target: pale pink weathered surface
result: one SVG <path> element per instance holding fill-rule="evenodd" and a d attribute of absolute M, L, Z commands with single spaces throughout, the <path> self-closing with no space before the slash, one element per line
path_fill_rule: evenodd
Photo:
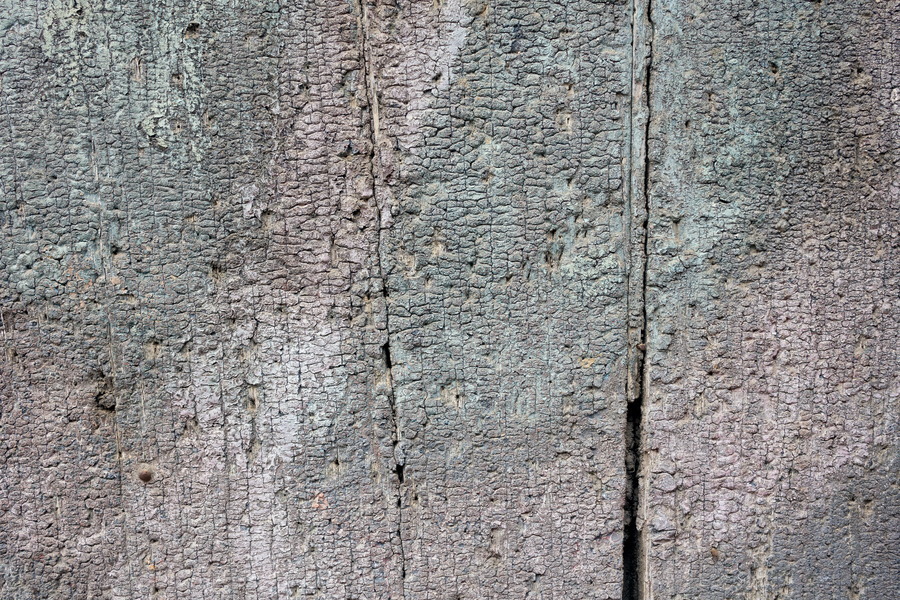
<path fill-rule="evenodd" d="M 648 270 L 649 363 L 645 409 L 643 516 L 648 598 L 884 598 L 900 596 L 900 496 L 897 489 L 898 319 L 900 200 L 897 184 L 897 2 L 697 2 L 662 4 L 654 10 L 654 58 L 651 76 L 651 213 Z"/>
<path fill-rule="evenodd" d="M 896 2 L 519 1 L 371 2 L 71 2 L 32 0 L 7 5 L 0 31 L 2 238 L 0 245 L 0 599 L 81 598 L 573 599 L 578 598 L 888 598 L 898 595 L 897 395 L 898 265 Z"/>

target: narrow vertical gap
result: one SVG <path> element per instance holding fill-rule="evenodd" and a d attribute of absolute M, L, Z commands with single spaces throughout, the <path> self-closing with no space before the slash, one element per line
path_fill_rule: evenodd
<path fill-rule="evenodd" d="M 622 592 L 622 600 L 642 600 L 640 533 L 637 526 L 637 514 L 639 498 L 639 471 L 640 467 L 642 404 L 639 399 L 629 403 L 627 411 L 625 439 L 626 449 L 626 472 L 627 476 L 625 501 L 622 569 L 623 567 Z"/>
<path fill-rule="evenodd" d="M 356 0 L 358 27 L 360 37 L 362 72 L 367 103 L 370 112 L 367 130 L 369 136 L 368 169 L 372 184 L 372 196 L 375 206 L 376 232 L 375 249 L 378 275 L 380 279 L 385 325 L 385 342 L 382 346 L 382 360 L 388 383 L 387 397 L 389 405 L 392 430 L 392 459 L 394 463 L 393 472 L 397 481 L 396 489 L 397 525 L 395 533 L 399 549 L 400 559 L 401 594 L 405 599 L 406 560 L 402 532 L 402 503 L 405 466 L 402 459 L 400 449 L 401 433 L 392 373 L 393 364 L 390 347 L 390 328 L 388 304 L 389 295 L 385 271 L 383 266 L 382 241 L 384 230 L 382 212 L 386 207 L 379 201 L 377 171 L 377 145 L 379 134 L 379 106 L 373 66 L 371 62 L 369 32 L 369 15 L 366 0 Z"/>
<path fill-rule="evenodd" d="M 405 589 L 406 567 L 405 550 L 402 535 L 402 486 L 405 481 L 404 471 L 405 467 L 404 463 L 400 458 L 400 453 L 398 447 L 400 440 L 400 430 L 392 380 L 392 364 L 389 339 L 382 347 L 382 356 L 389 383 L 389 393 L 388 398 L 390 406 L 393 433 L 392 438 L 392 457 L 394 461 L 394 467 L 393 471 L 397 480 L 397 490 L 396 505 L 398 512 L 398 519 L 396 533 L 399 546 L 401 565 L 401 578 L 402 594 L 405 599 Z"/>
<path fill-rule="evenodd" d="M 626 420 L 624 436 L 626 484 L 623 515 L 622 574 L 622 600 L 643 600 L 646 596 L 644 537 L 638 523 L 642 497 L 641 488 L 643 423 L 647 390 L 647 368 L 648 314 L 647 307 L 650 201 L 650 166 L 649 149 L 650 127 L 650 82 L 653 54 L 653 26 L 651 10 L 652 0 L 633 0 L 631 15 L 632 48 L 631 67 L 631 95 L 629 107 L 628 137 L 629 185 L 627 192 L 627 219 L 629 250 L 628 297 L 629 345 L 634 344 L 634 348 L 629 347 L 629 372 L 626 381 Z M 632 335 L 632 296 L 638 302 L 638 336 Z M 635 228 L 634 218 L 638 202 L 642 212 L 640 224 Z M 640 267 L 639 284 L 632 268 L 635 264 Z M 632 244 L 632 232 L 636 228 L 639 238 Z M 634 126 L 643 118 L 641 127 Z"/>

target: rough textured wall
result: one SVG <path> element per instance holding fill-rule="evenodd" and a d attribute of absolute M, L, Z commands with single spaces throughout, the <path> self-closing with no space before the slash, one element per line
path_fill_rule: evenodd
<path fill-rule="evenodd" d="M 900 281 L 900 181 L 897 167 L 900 66 L 897 60 L 899 11 L 897 2 L 672 2 L 653 3 L 654 41 L 651 78 L 650 221 L 648 276 L 648 392 L 645 400 L 644 523 L 649 598 L 887 598 L 900 596 L 900 491 L 898 487 L 898 285 Z"/>
<path fill-rule="evenodd" d="M 898 333 L 898 89 L 897 2 L 463 0 L 387 2 L 3 0 L 0 28 L 0 270 L 0 598 L 435 598 L 887 598 L 900 595 L 900 495 L 897 488 Z"/>
<path fill-rule="evenodd" d="M 357 10 L 342 2 L 318 5 L 153 3 L 35 3 L 14 6 L 4 34 L 4 246 L 3 326 L 7 353 L 3 366 L 3 596 L 12 598 L 113 597 L 399 597 L 401 585 L 390 397 L 382 351 L 386 335 L 369 144 L 369 122 Z"/>
<path fill-rule="evenodd" d="M 438 11 L 425 2 L 373 10 L 368 37 L 379 96 L 378 160 L 381 170 L 377 194 L 390 206 L 392 220 L 383 237 L 393 381 L 398 423 L 398 458 L 404 465 L 401 493 L 401 524 L 408 596 L 412 598 L 563 598 L 572 594 L 600 598 L 620 596 L 624 449 L 622 433 L 627 349 L 625 275 L 627 233 L 624 229 L 631 31 L 628 4 L 580 2 L 539 5 L 489 1 L 462 6 L 448 2 Z M 422 33 L 443 32 L 438 43 Z"/>

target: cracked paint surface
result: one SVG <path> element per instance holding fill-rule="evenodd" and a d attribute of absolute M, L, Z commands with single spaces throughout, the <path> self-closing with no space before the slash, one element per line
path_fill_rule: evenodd
<path fill-rule="evenodd" d="M 513 1 L 122 2 L 29 0 L 9 4 L 0 27 L 0 168 L 4 207 L 0 217 L 0 598 L 558 598 L 886 598 L 897 594 L 897 352 L 897 238 L 895 21 L 897 2 Z"/>

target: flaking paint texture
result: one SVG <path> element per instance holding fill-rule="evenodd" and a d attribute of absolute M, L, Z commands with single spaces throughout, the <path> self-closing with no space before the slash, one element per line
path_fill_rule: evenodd
<path fill-rule="evenodd" d="M 4 0 L 0 22 L 0 270 L 0 599 L 54 598 L 600 599 L 635 598 L 888 598 L 899 595 L 897 462 L 898 333 L 897 2 L 638 0 L 531 2 L 514 0 L 242 2 Z M 636 544 L 623 540 L 634 517 Z"/>

